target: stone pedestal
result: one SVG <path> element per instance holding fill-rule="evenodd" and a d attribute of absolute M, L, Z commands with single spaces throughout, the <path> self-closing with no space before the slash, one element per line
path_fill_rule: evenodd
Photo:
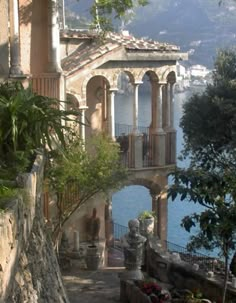
<path fill-rule="evenodd" d="M 88 271 L 89 270 L 97 270 L 99 266 L 100 260 L 100 255 L 98 251 L 98 247 L 95 245 L 91 245 L 87 247 L 87 250 L 85 258 L 86 263 Z"/>
<path fill-rule="evenodd" d="M 136 269 L 130 270 L 126 269 L 125 271 L 121 273 L 120 278 L 122 280 L 143 280 L 144 278 L 143 274 L 141 270 L 142 269 Z"/>
<path fill-rule="evenodd" d="M 152 148 L 153 158 L 153 164 L 156 166 L 164 166 L 166 163 L 166 136 L 165 132 L 158 132 L 160 133 L 156 133 L 152 134 L 152 144 L 153 150 Z"/>
<path fill-rule="evenodd" d="M 166 164 L 175 164 L 176 162 L 176 130 L 172 129 L 171 129 L 166 132 Z"/>
<path fill-rule="evenodd" d="M 130 135 L 129 136 L 129 162 L 131 167 L 134 168 L 142 168 L 143 166 L 143 135 L 141 134 L 132 134 Z"/>

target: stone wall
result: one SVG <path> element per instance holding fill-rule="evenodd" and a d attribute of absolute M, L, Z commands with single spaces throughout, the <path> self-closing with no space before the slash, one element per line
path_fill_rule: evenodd
<path fill-rule="evenodd" d="M 162 282 L 167 283 L 172 285 L 178 289 L 188 289 L 194 292 L 197 289 L 201 290 L 206 298 L 220 302 L 222 297 L 223 289 L 223 277 L 220 277 L 216 274 L 211 277 L 209 277 L 207 272 L 198 268 L 196 270 L 196 264 L 191 264 L 180 259 L 179 254 L 167 252 L 165 245 L 161 242 L 154 238 L 149 242 L 147 254 L 147 270 L 149 275 Z M 236 288 L 232 287 L 231 283 L 229 283 L 227 293 L 227 299 L 236 302 Z"/>
<path fill-rule="evenodd" d="M 26 192 L 20 197 L 9 203 L 7 209 L 0 216 L 0 303 L 22 303 L 20 302 L 35 303 L 68 302 L 63 286 L 59 268 L 50 237 L 46 229 L 42 211 L 43 156 L 38 155 L 32 169 L 31 173 L 25 175 L 22 179 Z"/>

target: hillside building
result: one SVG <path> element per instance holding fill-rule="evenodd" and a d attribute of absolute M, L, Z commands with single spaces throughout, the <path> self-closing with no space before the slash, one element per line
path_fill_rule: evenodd
<path fill-rule="evenodd" d="M 108 33 L 102 42 L 97 32 L 64 31 L 60 32 L 57 0 L 1 0 L 0 5 L 0 43 L 1 47 L 0 68 L 0 76 L 1 82 L 10 79 L 22 81 L 27 84 L 31 82 L 35 92 L 62 100 L 70 98 L 82 114 L 82 121 L 89 121 L 89 126 L 82 125 L 79 130 L 81 136 L 85 141 L 94 133 L 104 131 L 116 141 L 121 134 L 116 130 L 116 115 L 115 110 L 116 94 L 118 90 L 118 80 L 122 72 L 126 74 L 133 89 L 133 118 L 130 122 L 131 128 L 125 132 L 129 142 L 125 157 L 125 162 L 131 173 L 127 185 L 135 184 L 147 187 L 153 200 L 152 207 L 158 216 L 155 232 L 162 240 L 167 240 L 167 198 L 165 190 L 168 182 L 168 175 L 176 166 L 176 131 L 174 127 L 174 95 L 173 90 L 176 80 L 176 61 L 187 59 L 187 54 L 181 53 L 179 47 L 170 44 L 147 40 L 137 39 L 128 34 Z M 102 220 L 99 234 L 101 249 L 106 248 L 112 237 L 111 220 L 111 203 L 113 193 L 112 188 L 110 195 L 105 202 L 104 197 L 97 197 L 88 202 L 78 213 L 74 213 L 71 219 L 65 226 L 71 245 L 73 241 L 73 231 L 79 231 L 81 241 L 86 241 L 86 229 L 82 219 L 91 215 L 93 209 L 97 207 L 97 216 Z M 145 76 L 149 79 L 151 87 L 150 99 L 151 103 L 151 109 L 150 126 L 143 132 L 138 126 L 139 107 L 139 89 L 143 83 Z M 207 72 L 203 68 L 195 69 L 196 74 Z M 53 215 L 49 210 L 49 219 L 54 220 Z M 147 141 L 148 145 L 144 145 L 144 135 Z M 104 252 L 104 263 L 106 262 L 106 256 Z"/>

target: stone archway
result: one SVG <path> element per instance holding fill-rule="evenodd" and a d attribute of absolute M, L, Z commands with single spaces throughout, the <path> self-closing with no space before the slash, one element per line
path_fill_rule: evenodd
<path fill-rule="evenodd" d="M 99 133 L 103 131 L 109 134 L 109 124 L 111 118 L 109 114 L 110 110 L 110 84 L 108 80 L 103 76 L 94 76 L 87 82 L 86 93 L 87 107 L 86 114 L 87 122 L 89 125 L 89 127 L 86 127 L 85 135 L 88 139 L 92 134 Z"/>
<path fill-rule="evenodd" d="M 148 190 L 151 198 L 151 208 L 155 213 L 157 218 L 157 222 L 155 224 L 154 234 L 162 240 L 167 240 L 167 219 L 168 211 L 167 196 L 165 190 L 167 183 L 167 176 L 150 177 L 146 176 L 139 177 L 133 178 L 127 181 L 124 186 L 133 186 L 137 185 L 142 186 Z"/>

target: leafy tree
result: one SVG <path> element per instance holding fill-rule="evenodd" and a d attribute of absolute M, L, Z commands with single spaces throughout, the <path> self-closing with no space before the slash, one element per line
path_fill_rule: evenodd
<path fill-rule="evenodd" d="M 147 0 L 94 0 L 92 5 L 90 8 L 90 12 L 93 19 L 93 26 L 94 26 L 99 29 L 106 30 L 111 30 L 112 28 L 112 24 L 114 19 L 120 19 L 125 17 L 128 12 L 137 6 L 143 6 L 147 5 L 149 1 Z"/>
<path fill-rule="evenodd" d="M 184 156 L 189 156 L 195 164 L 199 165 L 208 169 L 218 167 L 224 168 L 230 166 L 235 166 L 235 153 L 234 149 L 236 145 L 236 81 L 236 53 L 234 49 L 220 50 L 215 62 L 215 70 L 213 74 L 213 84 L 207 86 L 206 90 L 201 94 L 195 94 L 183 105 L 183 115 L 180 124 L 183 130 L 185 143 L 184 150 Z"/>
<path fill-rule="evenodd" d="M 225 273 L 223 298 L 222 302 L 225 302 L 228 276 L 228 265 L 230 253 L 235 249 L 236 240 L 235 236 L 236 228 L 236 207 L 235 203 L 236 195 L 236 176 L 235 172 L 236 158 L 235 150 L 236 142 L 236 87 L 235 83 L 236 75 L 236 51 L 233 49 L 219 51 L 215 63 L 215 70 L 213 76 L 213 83 L 207 87 L 205 91 L 201 94 L 195 94 L 184 104 L 183 111 L 183 116 L 180 124 L 183 129 L 185 144 L 183 156 L 190 158 L 190 167 L 186 169 L 177 169 L 173 175 L 174 183 L 169 187 L 168 194 L 174 201 L 179 193 L 181 201 L 190 201 L 204 206 L 204 210 L 200 213 L 195 213 L 182 219 L 182 226 L 189 232 L 193 226 L 198 226 L 199 231 L 196 235 L 192 236 L 188 247 L 192 249 L 203 247 L 207 249 L 218 247 L 225 260 Z"/>
<path fill-rule="evenodd" d="M 192 227 L 198 227 L 200 231 L 195 235 L 191 236 L 191 240 L 187 247 L 191 250 L 195 250 L 203 247 L 208 250 L 212 250 L 215 248 L 220 248 L 220 256 L 224 256 L 225 266 L 224 285 L 223 298 L 222 302 L 225 302 L 228 277 L 229 259 L 231 253 L 235 250 L 236 240 L 235 236 L 236 230 L 236 176 L 234 172 L 225 170 L 221 172 L 209 172 L 202 169 L 191 168 L 187 169 L 180 169 L 175 171 L 173 185 L 170 187 L 168 195 L 174 200 L 179 193 L 180 195 L 180 200 L 197 203 L 205 207 L 201 213 L 194 213 L 183 218 L 182 225 L 189 233 Z"/>
<path fill-rule="evenodd" d="M 79 193 L 77 200 L 69 199 L 65 201 L 65 206 L 63 210 L 58 206 L 61 213 L 60 222 L 61 227 L 70 217 L 74 212 L 87 202 L 90 198 L 99 193 L 104 193 L 120 186 L 122 182 L 126 179 L 127 175 L 126 169 L 121 164 L 119 160 L 119 146 L 108 137 L 107 137 L 102 134 L 94 137 L 87 143 L 86 150 L 82 140 L 77 137 L 72 139 L 64 153 L 59 152 L 49 169 L 49 177 L 50 183 L 54 191 L 63 195 L 65 187 L 69 185 L 72 191 L 75 191 Z"/>
<path fill-rule="evenodd" d="M 19 82 L 8 82 L 0 84 L 0 172 L 0 178 L 13 178 L 32 164 L 30 161 L 37 149 L 47 147 L 48 150 L 53 150 L 59 145 L 66 146 L 65 132 L 68 128 L 63 121 L 72 121 L 72 112 L 75 118 L 80 115 L 79 112 L 62 110 L 60 108 L 61 101 L 35 94 L 30 87 L 26 88 Z"/>

